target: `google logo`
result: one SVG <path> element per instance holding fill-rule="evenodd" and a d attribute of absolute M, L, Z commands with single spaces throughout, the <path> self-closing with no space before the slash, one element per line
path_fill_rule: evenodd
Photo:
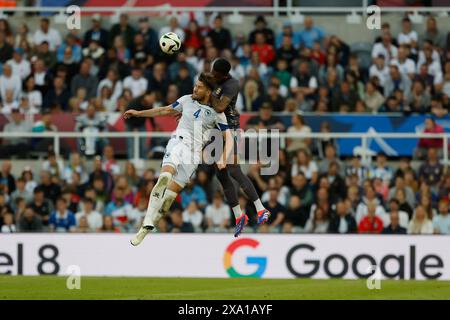
<path fill-rule="evenodd" d="M 265 257 L 251 256 L 246 259 L 247 264 L 254 265 L 258 266 L 257 270 L 253 273 L 249 274 L 242 274 L 237 271 L 232 265 L 232 256 L 235 251 L 239 248 L 243 246 L 258 248 L 259 242 L 255 240 L 248 238 L 244 238 L 232 242 L 226 249 L 223 260 L 226 271 L 230 277 L 235 277 L 258 278 L 262 276 L 266 269 L 267 263 L 267 258 Z"/>

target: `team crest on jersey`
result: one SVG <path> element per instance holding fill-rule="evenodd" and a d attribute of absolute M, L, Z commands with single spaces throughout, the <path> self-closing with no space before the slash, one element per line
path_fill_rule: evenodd
<path fill-rule="evenodd" d="M 205 110 L 206 116 L 210 116 L 211 115 L 211 111 L 210 110 L 206 110 L 206 112 Z"/>

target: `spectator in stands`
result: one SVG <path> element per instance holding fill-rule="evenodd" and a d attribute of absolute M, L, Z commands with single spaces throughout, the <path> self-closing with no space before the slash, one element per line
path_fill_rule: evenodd
<path fill-rule="evenodd" d="M 63 160 L 58 158 L 54 151 L 49 151 L 47 155 L 47 160 L 45 160 L 42 164 L 42 170 L 48 172 L 49 172 L 52 177 L 63 178 L 64 170 Z"/>
<path fill-rule="evenodd" d="M 112 46 L 117 36 L 121 36 L 123 39 L 126 47 L 131 48 L 133 42 L 133 38 L 136 32 L 135 30 L 129 23 L 128 15 L 123 13 L 119 15 L 119 22 L 113 25 L 109 32 L 109 45 Z"/>
<path fill-rule="evenodd" d="M 21 217 L 18 223 L 18 231 L 21 232 L 39 232 L 43 231 L 43 227 L 42 222 L 38 215 L 37 216 L 32 206 L 28 206 L 25 211 L 25 212 Z"/>
<path fill-rule="evenodd" d="M 258 32 L 259 33 L 263 33 L 267 43 L 268 44 L 272 46 L 275 44 L 274 34 L 273 30 L 267 27 L 267 23 L 264 17 L 265 16 L 257 16 L 254 22 L 255 29 L 250 32 L 250 33 L 248 41 L 250 44 L 254 44 L 258 41 L 256 40 Z"/>
<path fill-rule="evenodd" d="M 195 20 L 191 20 L 188 25 L 188 26 L 187 30 L 185 30 L 185 37 L 184 46 L 187 48 L 193 48 L 194 50 L 198 50 L 202 47 L 204 40 L 204 38 L 199 26 L 198 22 Z"/>
<path fill-rule="evenodd" d="M 332 98 L 331 105 L 331 111 L 338 112 L 354 112 L 356 108 L 356 104 L 358 100 L 358 96 L 356 91 L 350 87 L 350 85 L 348 81 L 345 80 L 341 82 L 339 90 L 336 91 Z"/>
<path fill-rule="evenodd" d="M 307 150 L 302 149 L 297 152 L 296 160 L 295 158 L 293 165 L 292 163 L 291 175 L 296 176 L 299 172 L 303 172 L 306 178 L 311 185 L 317 184 L 318 176 L 319 172 L 318 171 L 318 167 L 315 161 L 311 159 L 311 157 Z"/>
<path fill-rule="evenodd" d="M 207 203 L 206 198 L 206 194 L 204 190 L 199 186 L 194 184 L 194 180 L 191 179 L 187 184 L 184 190 L 180 193 L 181 199 L 181 204 L 183 209 L 186 209 L 189 204 L 193 201 L 195 201 L 199 209 L 202 210 L 206 207 Z"/>
<path fill-rule="evenodd" d="M 433 222 L 434 232 L 436 234 L 446 234 L 446 235 L 450 234 L 450 218 L 448 206 L 448 200 L 440 200 L 438 208 L 439 214 L 435 216 L 434 217 L 432 221 Z"/>
<path fill-rule="evenodd" d="M 285 21 L 282 26 L 282 30 L 276 37 L 275 46 L 278 50 L 282 45 L 283 41 L 285 37 L 287 37 L 291 38 L 292 44 L 297 50 L 300 46 L 300 38 L 297 32 L 294 32 L 292 24 L 290 21 Z"/>
<path fill-rule="evenodd" d="M 145 77 L 149 80 L 148 85 L 148 90 L 158 92 L 161 96 L 165 96 L 167 94 L 167 90 L 170 83 L 169 79 L 166 73 L 164 64 L 162 63 L 157 63 L 153 66 L 153 70 L 152 73 L 148 76 Z"/>
<path fill-rule="evenodd" d="M 417 206 L 413 217 L 410 222 L 408 228 L 408 234 L 432 234 L 433 232 L 433 225 L 431 221 L 427 216 L 425 209 L 423 206 L 419 205 L 420 206 Z"/>
<path fill-rule="evenodd" d="M 372 49 L 372 59 L 374 59 L 383 54 L 386 65 L 390 65 L 391 60 L 397 58 L 397 52 L 398 50 L 396 46 L 392 44 L 392 38 L 390 33 L 383 33 L 381 38 L 381 42 L 375 43 Z"/>
<path fill-rule="evenodd" d="M 223 202 L 223 197 L 220 192 L 216 192 L 213 197 L 212 203 L 207 206 L 205 210 L 205 217 L 207 229 L 206 232 L 226 232 L 229 225 L 230 217 L 230 207 Z"/>
<path fill-rule="evenodd" d="M 14 222 L 14 216 L 12 212 L 6 212 L 3 216 L 3 224 L 0 231 L 2 233 L 13 233 L 17 232 L 16 226 Z"/>
<path fill-rule="evenodd" d="M 406 196 L 406 200 L 411 207 L 414 207 L 415 203 L 415 197 L 414 192 L 411 187 L 410 187 L 405 184 L 405 180 L 403 176 L 399 176 L 395 177 L 395 185 L 389 190 L 388 199 L 389 200 L 394 199 L 395 195 L 396 195 L 398 190 L 403 190 L 403 191 Z"/>
<path fill-rule="evenodd" d="M 370 112 L 376 114 L 385 102 L 385 99 L 378 89 L 374 81 L 372 80 L 367 82 L 364 97 L 364 104 L 366 105 Z"/>
<path fill-rule="evenodd" d="M 78 212 L 75 216 L 77 223 L 79 227 L 81 218 L 86 218 L 89 230 L 89 231 L 94 232 L 102 227 L 103 221 L 102 215 L 97 211 L 95 211 L 94 206 L 95 204 L 93 200 L 89 198 L 85 198 L 82 202 L 83 202 L 83 210 Z"/>
<path fill-rule="evenodd" d="M 11 172 L 12 170 L 12 164 L 10 160 L 6 160 L 2 162 L 2 164 L 0 174 L 0 184 L 7 187 L 6 188 L 7 192 L 11 194 L 13 192 L 16 190 L 16 186 L 15 179 Z"/>
<path fill-rule="evenodd" d="M 424 159 L 427 153 L 430 148 L 434 148 L 442 151 L 443 144 L 443 140 L 439 138 L 424 138 L 420 138 L 418 144 L 418 148 L 416 151 L 416 157 L 420 159 Z M 424 129 L 423 133 L 438 134 L 444 134 L 444 128 L 440 125 L 431 117 L 427 117 L 424 122 Z"/>
<path fill-rule="evenodd" d="M 105 142 L 104 139 L 96 137 L 95 134 L 99 132 L 107 131 L 107 127 L 106 120 L 103 115 L 97 113 L 93 104 L 91 104 L 86 108 L 86 113 L 79 116 L 76 119 L 75 131 L 87 133 L 92 135 L 85 138 L 80 138 L 78 142 L 80 150 L 84 155 L 89 156 L 100 154 L 102 149 Z"/>
<path fill-rule="evenodd" d="M 41 18 L 39 29 L 35 32 L 33 37 L 33 41 L 35 45 L 39 45 L 44 41 L 48 42 L 49 46 L 49 50 L 54 52 L 61 45 L 62 41 L 60 33 L 56 29 L 50 28 L 50 22 L 49 18 Z"/>
<path fill-rule="evenodd" d="M 409 77 L 401 74 L 397 65 L 390 65 L 388 78 L 386 80 L 384 87 L 384 96 L 388 97 L 392 95 L 395 90 L 401 90 L 407 99 L 409 98 L 409 94 L 411 87 L 411 81 Z"/>
<path fill-rule="evenodd" d="M 113 189 L 114 185 L 113 177 L 107 172 L 103 170 L 103 165 L 102 160 L 100 156 L 95 156 L 93 166 L 93 170 L 89 177 L 89 184 L 92 185 L 97 192 L 97 198 L 101 197 L 103 201 L 106 201 L 105 197 L 110 195 Z M 101 185 L 96 186 L 96 180 L 99 184 L 101 180 Z"/>
<path fill-rule="evenodd" d="M 290 233 L 295 232 L 295 233 L 303 231 L 307 222 L 309 218 L 309 206 L 305 206 L 302 201 L 299 195 L 294 194 L 290 197 L 288 206 L 286 210 L 285 215 L 282 232 L 285 233 Z"/>
<path fill-rule="evenodd" d="M 282 60 L 284 60 L 287 64 L 285 69 L 287 69 L 290 73 L 292 70 L 292 65 L 294 61 L 298 58 L 298 51 L 295 47 L 294 45 L 292 36 L 288 35 L 283 35 L 281 43 L 276 52 L 276 57 L 277 61 Z M 285 84 L 288 85 L 288 83 Z"/>
<path fill-rule="evenodd" d="M 383 222 L 381 218 L 376 215 L 376 211 L 377 207 L 374 203 L 370 203 L 367 208 L 367 213 L 360 221 L 358 227 L 358 232 L 361 233 L 365 233 L 378 234 L 382 232 L 383 228 Z"/>
<path fill-rule="evenodd" d="M 340 170 L 339 164 L 335 161 L 329 162 L 329 166 L 326 174 L 323 174 L 322 177 L 324 177 L 328 180 L 329 184 L 329 190 L 330 194 L 334 195 L 334 197 L 343 198 L 346 196 L 347 190 L 346 184 L 344 178 L 339 174 L 344 170 Z"/>
<path fill-rule="evenodd" d="M 445 44 L 446 40 L 445 33 L 442 32 L 437 26 L 436 18 L 435 17 L 430 15 L 427 19 L 426 24 L 426 28 L 424 34 L 421 38 L 425 40 L 429 40 L 437 46 L 435 47 L 441 48 L 445 48 Z"/>
<path fill-rule="evenodd" d="M 3 64 L 3 73 L 0 77 L 0 97 L 3 103 L 4 104 L 8 99 L 7 94 L 9 91 L 11 95 L 10 99 L 15 100 L 13 101 L 18 101 L 22 90 L 22 83 L 20 77 L 16 74 L 14 74 L 12 68 L 10 64 Z"/>
<path fill-rule="evenodd" d="M 438 185 L 444 172 L 444 167 L 439 161 L 437 149 L 433 148 L 429 148 L 427 152 L 427 159 L 423 162 L 419 168 L 419 172 L 418 175 L 421 182 L 425 182 L 429 186 L 430 186 L 435 193 L 437 193 Z"/>
<path fill-rule="evenodd" d="M 336 204 L 336 215 L 332 216 L 329 223 L 328 232 L 331 233 L 346 234 L 357 233 L 357 225 L 355 220 L 349 211 L 346 204 L 344 200 L 339 200 Z"/>
<path fill-rule="evenodd" d="M 55 203 L 58 198 L 61 194 L 61 186 L 53 181 L 51 173 L 48 171 L 42 170 L 40 174 L 40 184 L 36 187 L 39 189 L 44 193 L 46 197 L 54 203 Z"/>
<path fill-rule="evenodd" d="M 290 88 L 291 92 L 295 95 L 299 91 L 308 99 L 313 99 L 317 90 L 318 86 L 317 78 L 311 74 L 310 69 L 307 62 L 303 61 L 299 63 L 298 72 L 294 73 L 291 79 L 290 84 Z"/>
<path fill-rule="evenodd" d="M 75 75 L 71 81 L 71 95 L 75 95 L 79 88 L 85 88 L 87 92 L 87 98 L 89 99 L 95 96 L 97 88 L 98 82 L 97 77 L 90 74 L 91 62 L 85 59 L 80 65 L 79 74 Z"/>
<path fill-rule="evenodd" d="M 384 87 L 386 82 L 389 77 L 389 68 L 387 64 L 385 63 L 385 59 L 384 55 L 380 54 L 378 56 L 374 58 L 374 63 L 370 66 L 369 71 L 369 76 L 371 80 L 378 84 L 377 87 L 385 88 Z"/>
<path fill-rule="evenodd" d="M 396 65 L 398 68 L 401 74 L 404 75 L 408 76 L 412 79 L 413 79 L 416 69 L 416 67 L 414 61 L 408 57 L 410 54 L 408 46 L 404 44 L 399 46 L 397 58 L 391 61 L 391 65 Z"/>
<path fill-rule="evenodd" d="M 122 187 L 118 186 L 114 188 L 114 193 L 112 198 L 110 202 L 106 205 L 105 209 L 104 214 L 112 216 L 115 226 L 120 227 L 122 232 L 131 232 L 135 231 L 134 226 L 136 225 L 136 221 L 140 221 L 141 217 L 136 215 L 131 204 L 125 200 L 125 191 Z"/>
<path fill-rule="evenodd" d="M 13 54 L 13 50 L 14 50 L 11 44 L 9 44 L 6 40 L 6 35 L 4 31 L 0 31 L 0 64 L 2 64 L 9 60 L 12 56 Z"/>
<path fill-rule="evenodd" d="M 306 134 L 310 134 L 312 131 L 310 127 L 306 124 L 304 119 L 300 114 L 295 113 L 292 117 L 292 126 L 288 127 L 287 132 L 289 133 Z M 312 140 L 308 137 L 303 138 L 289 138 L 287 141 L 287 150 L 291 157 L 300 149 L 309 149 Z"/>
<path fill-rule="evenodd" d="M 123 82 L 123 88 L 126 89 L 130 89 L 132 94 L 133 99 L 143 95 L 146 91 L 148 86 L 148 81 L 145 77 L 144 79 L 141 68 L 137 66 L 135 66 L 132 71 L 131 75 L 125 78 Z"/>
<path fill-rule="evenodd" d="M 69 33 L 66 37 L 65 41 L 57 48 L 57 61 L 61 63 L 64 59 L 64 54 L 65 50 L 67 47 L 71 48 L 71 60 L 75 62 L 75 63 L 79 63 L 81 60 L 82 56 L 82 52 L 81 47 L 77 42 L 78 39 L 73 34 Z"/>
<path fill-rule="evenodd" d="M 257 82 L 253 80 L 250 80 L 245 83 L 243 91 L 244 109 L 244 111 L 249 112 L 258 111 L 261 107 L 263 103 L 264 99 L 263 97 L 259 95 Z"/>
<path fill-rule="evenodd" d="M 397 38 L 398 43 L 400 46 L 403 45 L 407 45 L 412 48 L 412 53 L 416 53 L 416 50 L 418 46 L 418 34 L 416 31 L 412 30 L 412 27 L 411 20 L 407 17 L 402 20 L 402 30 L 399 34 Z"/>
<path fill-rule="evenodd" d="M 50 215 L 48 223 L 51 231 L 55 232 L 75 232 L 76 225 L 76 221 L 75 216 L 72 212 L 67 209 L 67 201 L 63 198 L 58 198 L 56 202 L 56 211 Z"/>
<path fill-rule="evenodd" d="M 176 209 L 170 214 L 171 226 L 170 230 L 174 233 L 190 233 L 195 232 L 194 229 L 193 225 L 189 222 L 187 222 L 183 221 L 182 213 L 180 209 Z"/>
<path fill-rule="evenodd" d="M 328 53 L 326 56 L 326 60 L 324 64 L 320 66 L 318 73 L 318 79 L 320 84 L 325 84 L 328 76 L 328 71 L 332 70 L 337 73 L 338 80 L 342 81 L 344 78 L 344 68 L 336 62 L 336 55 L 332 53 Z"/>
<path fill-rule="evenodd" d="M 19 76 L 21 80 L 23 80 L 29 76 L 31 72 L 31 65 L 29 61 L 25 58 L 23 57 L 24 53 L 23 49 L 21 48 L 16 48 L 13 53 L 12 58 L 6 62 L 6 64 L 10 65 L 12 70 L 12 74 Z"/>
<path fill-rule="evenodd" d="M 329 219 L 326 212 L 320 207 L 317 207 L 314 212 L 314 215 L 307 222 L 305 226 L 305 232 L 310 233 L 326 233 L 328 232 L 329 224 Z"/>
<path fill-rule="evenodd" d="M 285 216 L 286 209 L 278 201 L 279 193 L 279 189 L 273 188 L 268 190 L 269 192 L 269 200 L 263 203 L 264 207 L 271 212 L 271 216 L 266 224 L 259 226 L 259 231 L 263 233 L 270 232 L 281 232 L 282 223 L 283 223 Z"/>
<path fill-rule="evenodd" d="M 229 30 L 223 27 L 223 20 L 221 16 L 217 15 L 214 19 L 213 24 L 213 28 L 209 31 L 208 35 L 211 39 L 213 43 L 214 47 L 221 51 L 221 50 L 226 49 L 231 49 L 232 47 L 232 39 L 231 34 Z"/>
<path fill-rule="evenodd" d="M 260 62 L 265 64 L 267 65 L 271 65 L 275 58 L 275 51 L 272 45 L 270 45 L 266 40 L 265 35 L 262 31 L 255 34 L 255 42 L 252 46 L 252 52 L 254 53 L 258 53 L 258 55 Z"/>
<path fill-rule="evenodd" d="M 15 186 L 18 188 L 13 188 L 13 191 L 9 191 L 10 194 L 10 203 L 14 206 L 16 202 L 16 199 L 20 198 L 25 200 L 26 204 L 32 201 L 33 197 L 32 193 L 25 188 L 26 184 L 24 179 L 19 177 L 15 183 Z M 5 184 L 2 180 L 2 182 L 3 185 L 7 185 L 7 180 Z M 9 186 L 8 189 L 9 190 Z"/>
<path fill-rule="evenodd" d="M 100 14 L 97 13 L 92 15 L 91 22 L 92 20 L 92 25 L 90 29 L 89 30 L 85 32 L 83 42 L 83 47 L 87 47 L 93 40 L 97 42 L 98 42 L 101 47 L 106 49 L 108 45 L 108 31 L 103 28 L 102 29 L 101 23 L 102 23 Z"/>
<path fill-rule="evenodd" d="M 344 165 L 341 161 L 337 155 L 337 151 L 335 146 L 330 143 L 325 145 L 324 153 L 323 157 L 318 157 L 323 159 L 319 162 L 318 166 L 319 174 L 323 174 L 327 172 L 329 170 L 329 166 L 332 162 L 336 162 L 338 165 L 340 169 L 340 174 L 343 175 L 344 173 Z"/>
<path fill-rule="evenodd" d="M 184 211 L 182 213 L 182 217 L 184 222 L 190 223 L 193 227 L 194 228 L 194 232 L 202 232 L 203 216 L 202 212 L 199 210 L 195 201 L 191 201 Z"/>
<path fill-rule="evenodd" d="M 103 218 L 103 224 L 101 228 L 102 229 L 98 229 L 97 232 L 106 233 L 120 233 L 121 231 L 120 227 L 114 225 L 113 217 L 112 216 L 104 215 Z"/>
<path fill-rule="evenodd" d="M 376 161 L 375 165 L 371 168 L 369 175 L 372 178 L 378 178 L 382 179 L 387 185 L 390 182 L 393 176 L 393 171 L 390 165 L 388 165 L 387 161 L 387 157 L 385 153 L 383 152 L 379 152 L 376 157 Z"/>
<path fill-rule="evenodd" d="M 304 18 L 304 28 L 303 30 L 299 32 L 299 36 L 301 44 L 308 48 L 312 48 L 314 43 L 314 42 L 319 41 L 321 44 L 325 37 L 325 33 L 324 32 L 321 28 L 314 26 L 314 23 L 312 17 L 308 16 Z"/>
<path fill-rule="evenodd" d="M 370 206 L 374 206 L 375 214 L 383 220 L 385 220 L 386 213 L 381 200 L 377 196 L 376 192 L 373 185 L 369 182 L 364 188 L 364 193 L 362 198 L 356 209 L 356 213 L 355 218 L 358 224 L 359 224 L 364 217 L 368 215 L 369 209 Z"/>
<path fill-rule="evenodd" d="M 423 114 L 427 112 L 430 108 L 431 102 L 431 97 L 429 93 L 425 89 L 424 83 L 419 80 L 415 80 L 412 86 L 411 92 L 408 96 L 407 102 L 407 106 L 404 110 L 408 112 L 420 113 Z"/>
<path fill-rule="evenodd" d="M 383 229 L 382 234 L 405 234 L 407 233 L 407 229 L 403 227 L 399 224 L 399 212 L 397 211 L 391 211 L 390 214 L 390 224 Z"/>

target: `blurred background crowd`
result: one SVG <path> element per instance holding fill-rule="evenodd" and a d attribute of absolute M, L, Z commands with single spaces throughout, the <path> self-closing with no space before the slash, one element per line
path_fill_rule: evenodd
<path fill-rule="evenodd" d="M 172 103 L 179 97 L 192 92 L 193 83 L 200 72 L 210 70 L 211 64 L 220 55 L 232 63 L 231 75 L 240 80 L 241 86 L 237 107 L 240 112 L 254 112 L 243 129 L 276 129 L 289 132 L 308 133 L 312 131 L 301 114 L 307 112 L 322 113 L 381 113 L 426 114 L 425 133 L 441 133 L 445 131 L 434 119 L 446 116 L 450 107 L 450 36 L 432 15 L 425 17 L 425 32 L 419 34 L 406 14 L 402 21 L 399 33 L 393 34 L 389 23 L 384 23 L 371 44 L 352 44 L 326 32 L 308 15 L 300 27 L 286 22 L 279 28 L 272 27 L 263 16 L 255 16 L 253 28 L 247 32 L 230 32 L 223 16 L 215 15 L 198 23 L 194 14 L 183 20 L 173 16 L 163 28 L 153 26 L 149 17 L 141 16 L 131 21 L 127 14 L 121 14 L 118 22 L 106 29 L 99 14 L 93 14 L 88 28 L 64 34 L 52 26 L 51 18 L 41 17 L 37 30 L 30 30 L 25 19 L 13 27 L 7 18 L 0 19 L 0 87 L 1 113 L 9 120 L 3 127 L 3 133 L 50 132 L 58 130 L 52 120 L 56 114 L 69 113 L 76 116 L 75 131 L 96 133 L 108 130 L 107 115 L 133 108 L 152 108 Z M 269 225 L 255 227 L 255 211 L 244 195 L 240 196 L 241 205 L 251 218 L 248 232 L 366 233 L 415 234 L 450 234 L 449 198 L 450 176 L 441 160 L 443 139 L 420 139 L 414 158 L 388 159 L 384 153 L 377 154 L 372 163 L 365 163 L 357 156 L 346 159 L 340 156 L 336 139 L 291 138 L 279 152 L 280 170 L 275 176 L 261 176 L 259 163 L 248 166 L 248 173 L 266 206 L 272 213 Z M 114 149 L 106 139 L 79 139 L 76 150 L 62 144 L 61 155 L 55 153 L 51 139 L 18 137 L 3 137 L 0 149 L 1 158 L 22 158 L 37 150 L 45 154 L 38 167 L 14 168 L 15 163 L 9 160 L 2 161 L 0 177 L 0 232 L 56 231 L 69 232 L 135 232 L 146 210 L 148 197 L 159 172 L 153 169 L 138 171 L 132 161 L 119 161 Z M 158 232 L 228 232 L 235 223 L 211 167 L 201 166 L 196 175 L 177 200 L 168 216 L 161 221 Z M 159 36 L 170 31 L 177 33 L 183 42 L 182 50 L 174 55 L 164 55 L 159 49 Z M 141 142 L 141 158 L 155 157 L 163 151 L 167 138 L 153 139 L 150 147 Z M 126 131 L 147 131 L 146 119 L 130 119 L 125 124 Z M 133 154 L 133 142 L 127 142 L 127 155 L 130 160 Z M 328 123 L 322 122 L 321 132 L 332 132 Z M 277 117 L 281 113 L 289 116 L 289 124 Z M 152 127 L 158 131 L 158 125 L 152 121 Z M 33 115 L 43 115 L 37 121 Z"/>

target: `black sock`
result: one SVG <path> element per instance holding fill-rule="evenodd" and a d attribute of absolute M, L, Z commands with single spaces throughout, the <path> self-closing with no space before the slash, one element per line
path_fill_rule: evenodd
<path fill-rule="evenodd" d="M 226 167 L 230 174 L 232 178 L 236 180 L 241 188 L 244 190 L 245 194 L 249 197 L 251 201 L 255 201 L 259 199 L 259 197 L 255 188 L 248 176 L 243 173 L 241 168 L 240 165 L 235 164 L 231 164 Z"/>
<path fill-rule="evenodd" d="M 235 206 L 239 205 L 238 197 L 237 195 L 237 191 L 229 174 L 227 169 L 222 169 L 224 170 L 218 170 L 217 169 L 216 174 L 223 188 L 225 196 L 231 208 L 235 207 Z"/>

